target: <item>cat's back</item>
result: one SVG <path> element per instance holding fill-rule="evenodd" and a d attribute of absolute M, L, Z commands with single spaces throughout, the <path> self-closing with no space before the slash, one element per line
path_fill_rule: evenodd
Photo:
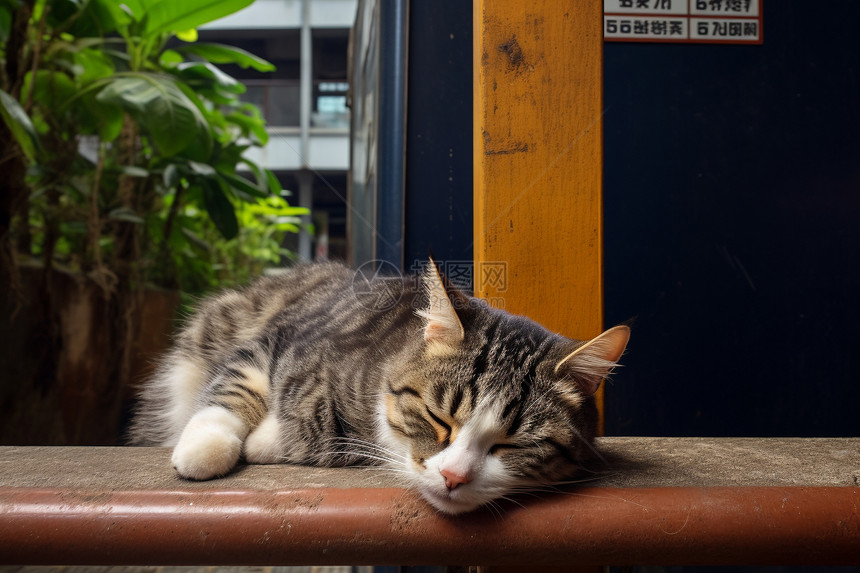
<path fill-rule="evenodd" d="M 272 276 L 261 277 L 243 288 L 225 290 L 201 300 L 176 337 L 175 346 L 177 352 L 202 355 L 208 359 L 215 359 L 243 341 L 255 339 L 274 323 L 286 320 L 301 322 L 302 317 L 311 309 L 325 308 L 330 301 L 343 298 L 350 287 L 353 273 L 349 268 L 337 263 L 311 263 L 297 266 Z"/>
<path fill-rule="evenodd" d="M 303 338 L 313 315 L 323 313 L 337 301 L 346 298 L 354 274 L 348 267 L 335 263 L 302 264 L 273 276 L 265 276 L 242 288 L 224 290 L 201 300 L 175 336 L 172 348 L 160 361 L 155 373 L 140 390 L 135 419 L 129 433 L 130 443 L 145 445 L 174 445 L 184 425 L 199 405 L 214 377 L 236 359 L 262 372 L 267 372 L 275 350 L 283 350 L 282 343 L 290 341 L 285 337 L 284 326 L 297 325 L 290 338 L 295 339 Z M 325 316 L 317 321 L 326 324 Z"/>

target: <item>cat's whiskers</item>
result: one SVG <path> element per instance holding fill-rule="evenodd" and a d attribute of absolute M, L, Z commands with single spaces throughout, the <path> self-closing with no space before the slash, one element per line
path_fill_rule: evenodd
<path fill-rule="evenodd" d="M 575 492 L 567 491 L 563 488 L 582 484 L 600 479 L 603 476 L 596 476 L 583 479 L 525 483 L 521 484 L 515 484 L 508 488 L 507 495 L 523 495 L 540 499 L 542 494 L 553 494 L 570 495 Z"/>
<path fill-rule="evenodd" d="M 348 450 L 343 452 L 343 454 L 356 458 L 361 458 L 370 461 L 380 462 L 377 464 L 369 463 L 365 465 L 381 465 L 398 468 L 404 468 L 403 464 L 396 460 L 391 459 L 384 456 L 378 455 L 371 452 L 357 450 L 355 451 Z"/>
<path fill-rule="evenodd" d="M 575 489 L 574 490 L 563 489 L 570 486 L 575 486 L 600 479 L 604 476 L 598 476 L 593 478 L 588 478 L 580 480 L 570 480 L 527 485 L 511 488 L 509 495 L 527 496 L 540 499 L 542 494 L 569 496 L 586 497 L 600 499 L 613 499 L 621 502 L 634 504 L 648 511 L 648 507 L 623 497 L 611 495 L 605 495 L 599 496 L 586 493 Z M 509 496 L 501 496 L 502 499 L 507 499 Z"/>
<path fill-rule="evenodd" d="M 607 469 L 592 469 L 583 465 L 579 466 L 580 471 L 591 474 L 595 475 L 597 477 L 608 475 L 615 475 L 618 473 Z"/>
<path fill-rule="evenodd" d="M 609 494 L 603 495 L 594 495 L 586 494 L 579 492 L 566 492 L 566 496 L 567 495 L 592 498 L 597 499 L 609 499 L 631 504 L 642 508 L 646 511 L 651 511 L 651 508 L 642 504 L 626 498 L 619 496 Z"/>
<path fill-rule="evenodd" d="M 507 490 L 506 494 L 513 495 L 519 495 L 523 494 L 530 495 L 534 494 L 538 492 L 544 491 L 541 486 L 529 485 L 525 485 L 511 487 Z"/>
<path fill-rule="evenodd" d="M 348 459 L 356 457 L 388 463 L 391 463 L 391 460 L 363 452 L 355 451 L 343 451 L 331 450 L 326 452 L 327 455 L 340 456 Z"/>
<path fill-rule="evenodd" d="M 598 481 L 614 474 L 601 474 L 587 477 L 583 477 L 578 479 L 553 482 L 548 483 L 547 485 L 562 487 L 572 485 L 577 485 L 585 483 L 590 483 Z"/>
<path fill-rule="evenodd" d="M 357 456 L 382 462 L 393 466 L 402 467 L 406 466 L 407 458 L 401 454 L 379 444 L 357 438 L 347 437 L 338 437 L 326 441 L 333 447 L 342 447 L 346 451 L 335 451 L 329 452 L 347 456 Z"/>
<path fill-rule="evenodd" d="M 547 390 L 542 393 L 536 398 L 532 400 L 526 409 L 521 416 L 522 418 L 526 418 L 527 414 L 531 411 L 531 409 L 537 405 L 543 397 L 547 395 L 553 389 L 551 385 Z M 534 378 L 530 379 L 530 383 L 534 383 Z"/>
<path fill-rule="evenodd" d="M 488 502 L 484 505 L 489 511 L 493 518 L 497 525 L 503 516 L 503 510 L 501 506 L 494 500 Z"/>
<path fill-rule="evenodd" d="M 538 491 L 566 493 L 562 488 L 597 481 L 605 477 L 605 474 L 576 479 L 540 482 L 528 484 L 524 484 L 515 489 L 519 492 Z"/>
<path fill-rule="evenodd" d="M 532 446 L 536 448 L 540 453 L 541 457 L 544 457 L 544 444 L 541 443 L 538 438 L 535 438 L 531 440 L 531 442 Z"/>
<path fill-rule="evenodd" d="M 499 499 L 501 499 L 509 502 L 520 507 L 521 508 L 525 509 L 526 506 L 509 496 L 499 496 L 498 500 Z"/>
<path fill-rule="evenodd" d="M 342 443 L 345 445 L 357 445 L 365 447 L 371 450 L 386 454 L 405 462 L 408 458 L 404 455 L 380 444 L 358 438 L 350 437 L 339 437 L 337 438 L 333 438 L 331 441 Z"/>
<path fill-rule="evenodd" d="M 364 450 L 351 448 L 345 445 L 345 449 L 327 449 L 323 451 L 322 455 L 337 456 L 342 456 L 346 458 L 357 457 L 361 457 L 366 459 L 373 460 L 397 466 L 403 466 L 402 461 L 386 456 L 384 452 L 379 452 L 375 450 L 368 449 Z"/>
<path fill-rule="evenodd" d="M 359 469 L 366 472 L 382 472 L 394 474 L 412 475 L 408 470 L 396 468 L 389 466 L 383 465 L 378 466 L 365 466 L 355 469 Z"/>
<path fill-rule="evenodd" d="M 591 442 L 591 441 L 583 437 L 579 429 L 572 425 L 570 428 L 581 442 L 585 444 L 604 464 L 608 465 L 609 463 L 606 459 L 596 448 Z"/>

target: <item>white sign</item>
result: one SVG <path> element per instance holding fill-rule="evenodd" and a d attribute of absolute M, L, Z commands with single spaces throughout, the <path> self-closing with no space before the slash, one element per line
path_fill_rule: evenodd
<path fill-rule="evenodd" d="M 604 0 L 604 40 L 609 41 L 759 44 L 763 42 L 762 29 L 762 0 Z"/>

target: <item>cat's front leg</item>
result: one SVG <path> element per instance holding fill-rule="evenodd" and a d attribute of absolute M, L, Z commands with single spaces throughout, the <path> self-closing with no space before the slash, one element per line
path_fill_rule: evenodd
<path fill-rule="evenodd" d="M 280 421 L 276 412 L 270 411 L 260 424 L 248 435 L 244 445 L 244 457 L 247 462 L 253 464 L 272 464 L 284 461 L 282 445 Z"/>
<path fill-rule="evenodd" d="M 186 425 L 174 450 L 172 460 L 175 469 L 183 477 L 200 481 L 227 474 L 236 464 L 242 452 L 242 445 L 251 430 L 258 427 L 268 412 L 268 377 L 258 365 L 245 363 L 230 363 L 225 366 L 222 373 L 207 388 L 207 406 L 196 412 Z"/>
<path fill-rule="evenodd" d="M 227 474 L 236 464 L 240 455 L 243 441 L 248 432 L 248 425 L 238 416 L 222 406 L 209 406 L 194 414 L 184 429 L 173 452 L 172 459 L 173 466 L 181 477 L 197 480 L 204 480 Z"/>

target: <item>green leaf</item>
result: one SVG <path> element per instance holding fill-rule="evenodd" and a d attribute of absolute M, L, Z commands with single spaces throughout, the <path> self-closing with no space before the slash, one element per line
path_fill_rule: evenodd
<path fill-rule="evenodd" d="M 35 161 L 37 153 L 41 151 L 40 138 L 30 118 L 18 102 L 10 95 L 4 91 L 0 90 L 0 113 L 4 121 L 25 155 L 31 161 Z"/>
<path fill-rule="evenodd" d="M 244 85 L 222 71 L 212 64 L 205 62 L 184 62 L 175 66 L 176 73 L 187 83 L 193 88 L 207 88 L 214 89 L 232 94 L 239 94 L 244 93 L 246 89 Z"/>
<path fill-rule="evenodd" d="M 210 180 L 203 180 L 203 193 L 204 205 L 211 219 L 222 236 L 228 240 L 234 238 L 238 233 L 238 223 L 234 206 L 227 197 L 221 187 L 216 183 Z"/>
<path fill-rule="evenodd" d="M 35 75 L 31 72 L 26 73 L 22 87 L 22 94 L 30 93 L 32 88 L 33 101 L 49 109 L 56 110 L 63 110 L 77 93 L 77 89 L 72 79 L 64 73 L 44 69 L 36 71 Z"/>
<path fill-rule="evenodd" d="M 259 115 L 248 115 L 239 111 L 234 111 L 225 116 L 226 120 L 240 127 L 242 131 L 243 135 L 250 136 L 252 133 L 261 145 L 265 145 L 268 141 L 269 137 L 268 133 L 265 128 L 265 124 L 263 120 Z"/>
<path fill-rule="evenodd" d="M 279 231 L 298 233 L 301 229 L 300 225 L 292 223 L 286 222 L 278 222 L 276 225 L 276 229 Z"/>
<path fill-rule="evenodd" d="M 146 20 L 143 32 L 143 36 L 150 37 L 164 33 L 172 33 L 200 27 L 202 25 L 234 13 L 252 4 L 253 0 L 160 0 L 149 6 L 146 12 Z"/>
<path fill-rule="evenodd" d="M 60 223 L 61 229 L 61 233 L 64 235 L 84 235 L 88 232 L 88 228 L 86 223 L 82 221 L 66 221 Z"/>
<path fill-rule="evenodd" d="M 178 51 L 171 49 L 166 49 L 160 54 L 159 59 L 159 63 L 162 67 L 167 68 L 173 68 L 178 64 L 184 61 L 182 55 Z"/>
<path fill-rule="evenodd" d="M 156 146 L 166 156 L 172 156 L 184 151 L 194 144 L 197 156 L 208 156 L 212 143 L 208 124 L 199 109 L 169 77 L 152 74 L 135 73 L 116 77 L 98 94 L 97 99 L 102 102 L 120 106 L 133 116 L 144 129 L 148 132 Z"/>
<path fill-rule="evenodd" d="M 113 62 L 103 51 L 95 49 L 85 49 L 77 51 L 73 55 L 73 60 L 76 65 L 76 79 L 79 86 L 84 86 L 94 81 L 111 76 L 115 70 Z"/>
<path fill-rule="evenodd" d="M 171 163 L 166 166 L 163 173 L 163 181 L 164 185 L 167 189 L 171 189 L 178 185 L 180 178 L 179 167 L 175 164 Z"/>
<path fill-rule="evenodd" d="M 219 173 L 218 175 L 227 185 L 240 192 L 249 195 L 253 198 L 265 198 L 269 196 L 267 192 L 262 190 L 258 187 L 243 177 L 226 173 Z"/>
<path fill-rule="evenodd" d="M 152 0 L 123 0 L 121 3 L 116 0 L 96 0 L 104 4 L 113 4 L 112 10 L 120 31 L 131 32 L 139 34 L 145 26 L 148 16 L 148 11 L 152 4 Z M 129 26 L 133 30 L 128 30 Z"/>
<path fill-rule="evenodd" d="M 266 169 L 265 172 L 267 177 L 267 181 L 269 188 L 270 194 L 277 196 L 283 196 L 285 193 L 280 182 L 277 178 L 273 171 Z"/>
<path fill-rule="evenodd" d="M 210 118 L 213 112 L 209 110 L 209 102 L 205 102 L 198 93 L 191 89 L 188 85 L 181 81 L 176 81 L 175 85 L 197 109 L 200 116 L 204 120 L 206 129 L 206 137 L 194 141 L 182 154 L 185 158 L 201 161 L 208 161 L 212 158 L 212 154 L 214 149 L 214 133 L 215 127 Z"/>
<path fill-rule="evenodd" d="M 68 30 L 72 34 L 78 38 L 93 37 L 105 37 L 119 29 L 123 29 L 132 21 L 128 14 L 122 9 L 120 3 L 115 0 L 91 0 L 85 4 L 81 13 Z"/>
<path fill-rule="evenodd" d="M 11 30 L 12 16 L 13 11 L 11 6 L 7 6 L 5 2 L 0 7 L 0 44 L 5 45 L 9 38 Z"/>
<path fill-rule="evenodd" d="M 204 251 L 212 251 L 212 246 L 198 235 L 188 228 L 183 226 L 181 230 L 184 236 L 193 244 L 199 248 Z"/>
<path fill-rule="evenodd" d="M 196 42 L 198 38 L 198 33 L 196 29 L 192 27 L 192 29 L 181 31 L 177 31 L 175 35 L 179 39 L 185 42 Z"/>
<path fill-rule="evenodd" d="M 102 142 L 109 142 L 115 140 L 119 135 L 122 129 L 124 111 L 119 106 L 97 101 L 96 94 L 90 91 L 82 94 L 78 101 L 80 105 L 75 106 L 80 122 L 80 129 L 82 133 L 90 133 L 97 132 Z"/>
<path fill-rule="evenodd" d="M 131 209 L 122 207 L 124 208 L 118 208 L 113 210 L 108 213 L 108 218 L 114 220 L 129 222 L 137 224 L 142 224 L 146 221 Z"/>
<path fill-rule="evenodd" d="M 292 206 L 288 206 L 280 209 L 279 211 L 285 218 L 291 221 L 296 223 L 300 223 L 302 219 L 296 218 L 303 215 L 307 215 L 311 213 L 310 209 L 306 207 Z"/>
<path fill-rule="evenodd" d="M 264 188 L 263 181 L 266 181 L 267 184 L 271 184 L 264 172 L 263 168 L 251 161 L 246 158 L 242 157 L 238 159 L 238 163 L 244 164 L 253 174 L 260 188 Z"/>
<path fill-rule="evenodd" d="M 45 3 L 50 9 L 47 16 L 47 23 L 53 28 L 59 27 L 75 17 L 82 8 L 83 3 L 75 0 L 49 0 Z"/>
<path fill-rule="evenodd" d="M 196 173 L 205 177 L 213 177 L 217 174 L 215 169 L 210 165 L 194 161 L 188 161 L 188 164 L 192 171 Z"/>
<path fill-rule="evenodd" d="M 150 174 L 148 170 L 138 166 L 128 165 L 116 167 L 116 171 L 120 173 L 130 177 L 147 178 Z"/>
<path fill-rule="evenodd" d="M 213 43 L 197 43 L 181 46 L 176 50 L 185 54 L 193 54 L 214 64 L 236 64 L 243 68 L 251 68 L 257 71 L 264 72 L 274 71 L 277 68 L 271 63 L 251 53 L 236 47 Z"/>

